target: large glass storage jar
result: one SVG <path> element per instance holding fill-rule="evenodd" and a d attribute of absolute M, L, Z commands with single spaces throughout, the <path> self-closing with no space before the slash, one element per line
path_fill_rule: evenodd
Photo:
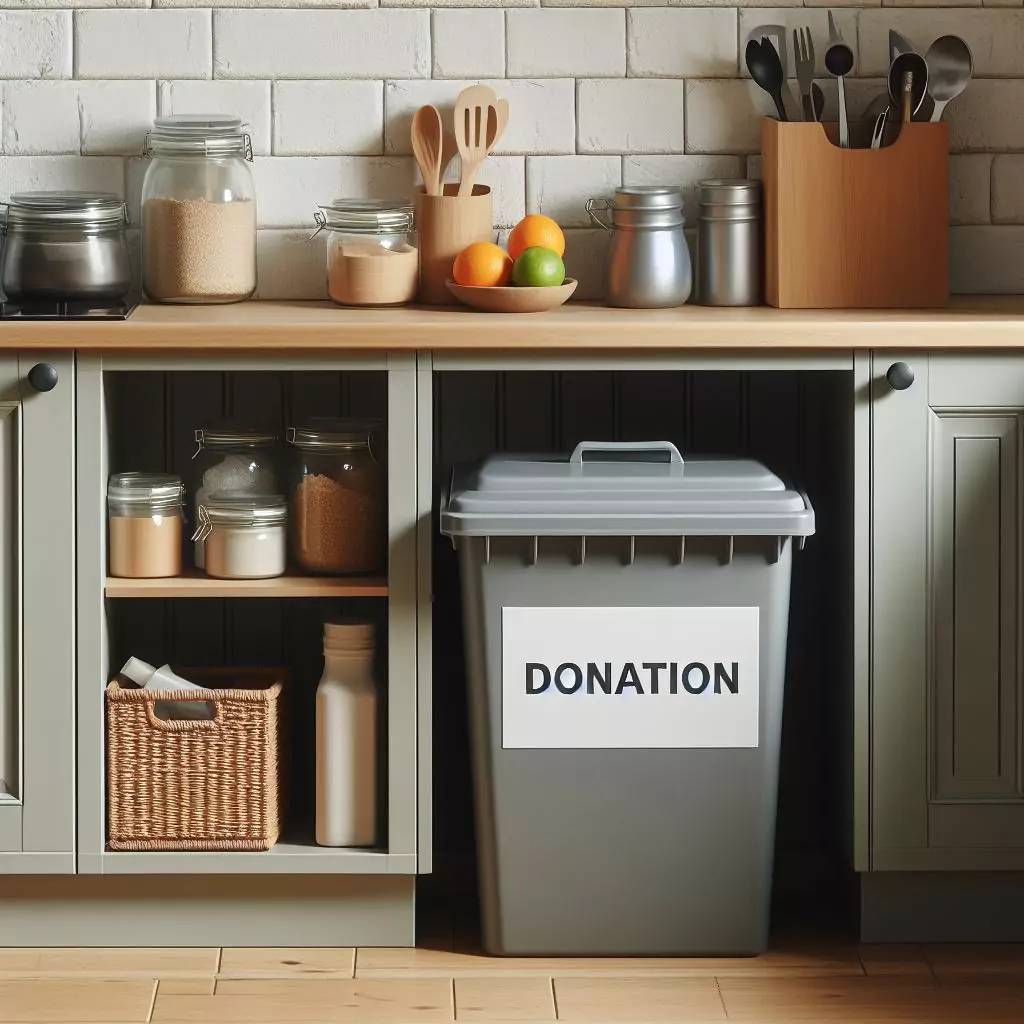
<path fill-rule="evenodd" d="M 177 115 L 156 118 L 153 130 L 147 135 L 146 152 L 152 158 L 144 179 L 142 195 L 143 285 L 147 296 L 157 303 L 225 303 L 248 299 L 256 289 L 256 206 L 254 180 L 249 165 L 253 155 L 247 128 L 237 117 L 214 115 Z"/>
<path fill-rule="evenodd" d="M 288 429 L 292 463 L 291 529 L 295 562 L 309 573 L 369 573 L 380 569 L 384 559 L 386 514 L 382 474 L 371 450 L 370 437 L 380 425 L 373 420 L 310 420 L 302 427 Z"/>
<path fill-rule="evenodd" d="M 36 192 L 15 194 L 10 199 L 2 229 L 4 240 L 2 267 L 3 294 L 13 303 L 64 302 L 120 303 L 131 290 L 131 267 L 125 232 L 127 218 L 125 202 L 113 193 L 63 192 Z"/>
<path fill-rule="evenodd" d="M 413 206 L 405 201 L 387 201 L 341 199 L 321 207 L 315 218 L 321 230 L 327 230 L 327 280 L 329 297 L 338 304 L 352 306 L 395 306 L 412 302 L 417 291 L 419 254 L 413 243 Z"/>
<path fill-rule="evenodd" d="M 205 571 L 208 576 L 223 579 L 258 579 L 279 577 L 285 573 L 287 558 L 286 524 L 288 516 L 287 503 L 282 495 L 255 496 L 210 494 L 198 508 L 198 528 L 193 539 L 205 545 Z"/>
<path fill-rule="evenodd" d="M 183 486 L 180 478 L 174 475 L 126 472 L 112 475 L 109 480 L 107 496 L 109 529 L 109 571 L 111 576 L 133 578 L 158 578 L 179 576 L 181 571 Z"/>
<path fill-rule="evenodd" d="M 279 437 L 276 433 L 248 428 L 223 426 L 215 428 L 202 428 L 195 431 L 197 449 L 193 457 L 191 488 L 193 499 L 194 522 L 198 523 L 198 508 L 213 493 L 243 497 L 267 496 L 280 493 L 277 470 Z M 194 548 L 196 568 L 204 568 L 204 541 L 197 538 Z"/>

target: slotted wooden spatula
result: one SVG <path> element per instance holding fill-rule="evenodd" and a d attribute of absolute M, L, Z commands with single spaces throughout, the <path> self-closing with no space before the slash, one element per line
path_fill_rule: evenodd
<path fill-rule="evenodd" d="M 461 163 L 461 175 L 458 196 L 470 196 L 480 167 L 490 151 L 498 134 L 499 117 L 496 94 L 488 86 L 472 86 L 462 91 L 456 101 L 454 115 L 456 141 Z"/>

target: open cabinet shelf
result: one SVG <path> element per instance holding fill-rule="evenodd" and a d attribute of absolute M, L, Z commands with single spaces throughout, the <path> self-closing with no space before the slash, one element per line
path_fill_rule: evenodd
<path fill-rule="evenodd" d="M 176 578 L 135 579 L 106 577 L 105 594 L 108 598 L 332 598 L 388 597 L 388 585 L 385 577 L 350 577 L 340 578 L 291 575 L 269 579 L 235 580 L 213 579 L 193 569 Z"/>
<path fill-rule="evenodd" d="M 80 360 L 77 369 L 79 687 L 78 716 L 78 871 L 97 874 L 414 875 L 420 867 L 417 824 L 420 751 L 417 734 L 416 629 L 416 369 L 411 355 L 374 361 L 345 355 L 303 362 L 299 357 L 151 360 L 143 370 L 129 358 L 91 356 Z M 375 454 L 386 482 L 387 570 L 371 576 L 313 576 L 294 572 L 266 580 L 217 580 L 193 568 L 192 545 L 183 538 L 184 575 L 172 578 L 128 579 L 108 576 L 106 484 L 112 471 L 174 472 L 189 486 L 196 430 L 207 423 L 266 423 L 282 438 L 291 424 L 322 415 L 373 418 L 385 424 Z M 130 656 L 179 671 L 280 668 L 286 671 L 285 730 L 278 751 L 283 751 L 286 818 L 281 838 L 270 851 L 115 851 L 108 848 L 106 685 Z M 378 699 L 376 844 L 371 848 L 327 848 L 315 844 L 313 823 L 316 792 L 316 691 L 323 669 L 323 623 L 349 616 L 373 623 L 376 642 L 375 673 Z M 279 452 L 278 483 L 289 493 L 288 451 Z"/>

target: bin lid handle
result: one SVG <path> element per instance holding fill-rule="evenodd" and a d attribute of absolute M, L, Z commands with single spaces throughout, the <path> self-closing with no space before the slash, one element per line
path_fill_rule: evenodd
<path fill-rule="evenodd" d="M 576 446 L 569 460 L 571 464 L 583 465 L 586 452 L 616 451 L 621 452 L 663 452 L 669 456 L 669 462 L 683 467 L 684 460 L 678 449 L 673 443 L 666 441 L 597 442 L 583 441 Z"/>

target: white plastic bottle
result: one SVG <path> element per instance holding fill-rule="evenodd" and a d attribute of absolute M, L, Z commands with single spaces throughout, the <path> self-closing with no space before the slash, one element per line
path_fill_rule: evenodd
<path fill-rule="evenodd" d="M 324 670 L 316 695 L 316 840 L 319 845 L 335 847 L 370 847 L 376 845 L 376 811 L 377 697 L 373 680 L 374 624 L 361 620 L 345 619 L 324 624 Z"/>

